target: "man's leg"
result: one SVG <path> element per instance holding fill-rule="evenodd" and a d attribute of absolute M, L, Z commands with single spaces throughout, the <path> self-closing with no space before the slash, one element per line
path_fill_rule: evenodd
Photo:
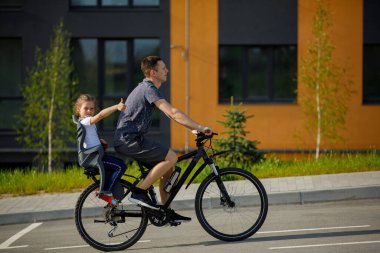
<path fill-rule="evenodd" d="M 173 167 L 174 167 L 178 159 L 177 155 L 170 148 L 164 161 L 158 164 L 154 167 L 152 169 L 139 187 L 146 190 L 148 188 L 157 180 L 161 178 L 159 186 L 161 201 L 164 205 L 170 194 L 165 191 L 164 187 L 167 181 L 170 177 L 173 171 Z M 169 209 L 170 213 L 171 221 L 179 223 L 184 222 L 190 222 L 192 218 L 183 216 L 177 213 L 173 209 Z M 148 177 L 149 181 L 147 182 Z"/>
<path fill-rule="evenodd" d="M 154 203 L 153 203 L 148 195 L 146 190 L 157 180 L 162 177 L 167 177 L 166 175 L 170 173 L 171 169 L 177 161 L 177 156 L 170 148 L 167 154 L 165 160 L 157 164 L 151 169 L 146 177 L 142 183 L 134 191 L 129 199 L 132 202 L 154 209 L 158 209 Z M 165 194 L 163 189 L 160 184 L 160 189 L 161 199 L 165 201 L 169 194 L 165 192 Z"/>
<path fill-rule="evenodd" d="M 160 195 L 163 191 L 164 192 L 163 188 L 165 180 L 166 180 L 170 177 L 172 169 L 176 163 L 178 158 L 174 151 L 173 152 L 170 148 L 166 156 L 165 161 L 163 161 L 155 165 L 150 171 L 147 176 L 144 180 L 139 186 L 140 189 L 146 190 L 155 182 L 162 177 L 161 181 L 160 186 Z M 165 201 L 168 195 L 165 191 L 164 196 L 165 194 L 164 199 Z M 163 200 L 162 195 L 161 195 L 161 200 L 162 198 Z"/>
<path fill-rule="evenodd" d="M 161 201 L 162 205 L 163 203 L 164 205 L 169 197 L 170 193 L 167 193 L 164 189 L 166 183 L 169 179 L 174 170 L 173 171 L 173 167 L 167 171 L 167 173 L 162 176 L 160 180 L 159 187 Z"/>
<path fill-rule="evenodd" d="M 156 207 L 150 203 L 149 196 L 144 193 L 142 194 L 139 189 L 146 190 L 156 181 L 161 178 L 159 190 L 160 190 L 161 202 L 163 204 L 165 203 L 170 194 L 164 191 L 165 184 L 169 178 L 178 159 L 177 155 L 170 148 L 166 156 L 165 161 L 159 163 L 151 169 L 147 176 L 138 188 L 132 195 L 130 199 L 131 201 L 147 207 L 155 209 Z M 191 217 L 185 217 L 178 214 L 171 209 L 169 209 L 171 218 L 171 221 L 176 222 L 186 222 L 191 221 Z M 139 194 L 146 196 L 142 201 L 139 197 L 135 196 L 136 192 L 140 192 Z"/>
<path fill-rule="evenodd" d="M 169 195 L 169 194 L 164 191 L 165 184 L 169 178 L 178 159 L 177 155 L 169 147 L 164 147 L 158 143 L 147 139 L 143 139 L 139 141 L 134 141 L 123 145 L 114 147 L 116 151 L 122 154 L 133 157 L 137 160 L 148 162 L 151 161 L 162 161 L 157 164 L 151 169 L 146 177 L 143 181 L 134 191 L 129 199 L 132 202 L 154 209 L 157 207 L 153 204 L 146 190 L 155 182 L 159 179 L 161 179 L 160 186 L 161 203 L 165 203 Z"/>

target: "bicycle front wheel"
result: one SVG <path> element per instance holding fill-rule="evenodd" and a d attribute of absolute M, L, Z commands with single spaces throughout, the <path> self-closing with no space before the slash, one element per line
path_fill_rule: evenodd
<path fill-rule="evenodd" d="M 234 168 L 224 168 L 219 171 L 219 176 L 212 174 L 207 177 L 200 185 L 196 195 L 195 204 L 195 209 L 197 217 L 201 225 L 209 234 L 218 239 L 225 241 L 236 241 L 243 240 L 251 236 L 258 231 L 264 222 L 268 211 L 268 201 L 265 189 L 259 180 L 252 174 L 242 169 Z"/>
<path fill-rule="evenodd" d="M 118 207 L 113 207 L 96 196 L 99 189 L 99 183 L 93 183 L 85 189 L 78 199 L 75 209 L 75 221 L 78 232 L 89 245 L 101 251 L 114 251 L 123 250 L 131 246 L 138 241 L 146 230 L 148 219 L 144 209 L 129 202 L 127 196 Z M 132 186 L 129 182 L 122 180 L 120 182 L 124 192 Z"/>

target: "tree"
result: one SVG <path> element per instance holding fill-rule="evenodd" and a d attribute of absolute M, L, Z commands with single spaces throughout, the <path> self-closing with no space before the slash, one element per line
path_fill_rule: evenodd
<path fill-rule="evenodd" d="M 34 148 L 39 150 L 39 154 L 35 157 L 44 168 L 47 166 L 49 172 L 52 172 L 52 165 L 53 161 L 57 162 L 61 159 L 62 152 L 68 145 L 73 143 L 75 136 L 75 130 L 70 119 L 72 114 L 72 95 L 76 82 L 71 77 L 73 66 L 70 56 L 71 51 L 70 46 L 70 34 L 64 28 L 62 20 L 59 25 L 54 28 L 54 34 L 49 47 L 44 54 L 38 47 L 36 50 L 36 64 L 28 73 L 25 85 L 20 89 L 24 100 L 21 116 L 18 118 L 19 122 L 17 131 L 20 136 L 16 139 L 28 148 Z"/>
<path fill-rule="evenodd" d="M 222 134 L 226 134 L 229 136 L 218 138 L 215 142 L 218 149 L 228 151 L 222 155 L 228 162 L 228 166 L 242 164 L 249 167 L 263 159 L 263 154 L 258 152 L 256 146 L 259 142 L 247 139 L 246 136 L 249 132 L 245 130 L 245 124 L 249 118 L 253 118 L 253 115 L 246 116 L 246 110 L 241 110 L 239 106 L 235 106 L 233 103 L 233 98 L 231 98 L 231 104 L 230 108 L 226 110 L 225 114 L 222 114 L 226 121 L 219 121 L 227 130 L 226 132 L 222 132 Z"/>
<path fill-rule="evenodd" d="M 314 17 L 312 34 L 313 38 L 305 57 L 302 59 L 300 69 L 300 77 L 301 83 L 305 88 L 305 96 L 299 100 L 307 120 L 305 125 L 308 132 L 315 136 L 316 144 L 316 158 L 318 161 L 321 145 L 326 142 L 335 142 L 344 140 L 338 131 L 344 128 L 345 124 L 345 117 L 348 110 L 347 104 L 352 92 L 350 87 L 352 82 L 347 78 L 345 69 L 336 66 L 333 62 L 333 54 L 334 48 L 329 35 L 331 31 L 330 13 L 325 3 L 321 0 L 317 0 L 317 9 Z"/>

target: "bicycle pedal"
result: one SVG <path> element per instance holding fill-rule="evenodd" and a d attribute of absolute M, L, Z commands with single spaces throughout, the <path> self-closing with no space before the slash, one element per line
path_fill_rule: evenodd
<path fill-rule="evenodd" d="M 176 226 L 181 225 L 181 222 L 171 222 L 173 221 L 169 222 L 170 226 Z"/>

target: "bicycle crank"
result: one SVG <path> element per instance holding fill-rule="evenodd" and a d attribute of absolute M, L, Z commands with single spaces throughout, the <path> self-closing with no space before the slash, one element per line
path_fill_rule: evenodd
<path fill-rule="evenodd" d="M 168 210 L 166 210 L 162 208 L 161 208 L 158 210 L 146 209 L 148 216 L 149 220 L 153 226 L 161 227 L 164 226 L 170 222 L 170 216 Z"/>

